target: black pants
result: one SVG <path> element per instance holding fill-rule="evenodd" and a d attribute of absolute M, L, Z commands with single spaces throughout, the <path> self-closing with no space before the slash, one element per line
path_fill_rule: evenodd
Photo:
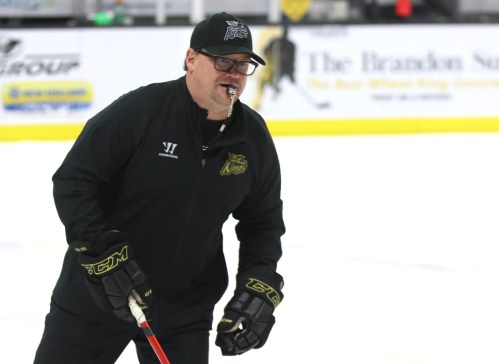
<path fill-rule="evenodd" d="M 103 313 L 97 316 L 98 320 L 93 320 L 68 311 L 52 301 L 50 311 L 46 318 L 45 329 L 33 363 L 38 364 L 110 364 L 115 362 L 123 351 L 132 340 L 135 344 L 140 364 L 159 364 L 158 360 L 141 329 L 136 324 L 132 324 L 116 319 L 112 313 L 105 313 L 110 316 L 103 321 Z M 191 309 L 184 312 L 178 312 L 179 315 L 187 315 L 192 318 L 176 328 L 169 325 L 160 327 L 159 316 L 172 317 L 167 311 L 171 310 L 178 311 L 178 307 L 168 308 L 167 305 L 160 308 L 156 308 L 154 316 L 159 318 L 150 324 L 171 364 L 208 364 L 209 332 L 211 325 L 213 308 L 201 312 Z"/>

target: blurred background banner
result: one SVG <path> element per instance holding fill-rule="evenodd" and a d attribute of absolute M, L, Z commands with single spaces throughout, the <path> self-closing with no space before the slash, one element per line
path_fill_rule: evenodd
<path fill-rule="evenodd" d="M 249 80 L 243 101 L 256 108 L 268 121 L 276 134 L 322 134 L 472 130 L 497 130 L 499 115 L 499 52 L 496 46 L 499 42 L 499 26 L 474 24 L 448 25 L 392 25 L 252 26 L 255 47 L 268 61 L 268 67 L 262 67 Z M 52 29 L 0 29 L 0 84 L 1 94 L 0 125 L 5 140 L 13 127 L 72 124 L 78 129 L 90 117 L 121 95 L 140 86 L 179 77 L 183 74 L 182 63 L 192 29 L 189 25 L 169 28 L 89 28 L 67 29 L 63 32 Z"/>
<path fill-rule="evenodd" d="M 150 83 L 178 77 L 183 73 L 182 68 L 183 56 L 189 43 L 190 28 L 170 29 L 128 28 L 88 29 L 68 29 L 63 32 L 49 29 L 0 31 L 0 85 L 2 92 L 2 107 L 0 111 L 0 124 L 9 124 L 82 123 L 118 97 L 131 90 Z"/>
<path fill-rule="evenodd" d="M 496 46 L 499 42 L 499 27 L 484 25 L 463 25 L 455 26 L 423 25 L 386 26 L 343 26 L 297 27 L 286 30 L 278 29 L 263 51 L 270 64 L 268 72 L 262 71 L 253 79 L 259 87 L 252 95 L 256 107 L 270 119 L 364 118 L 369 117 L 499 117 L 499 104 L 495 101 L 499 95 L 499 52 Z M 259 32 L 260 39 L 266 37 L 265 29 Z"/>

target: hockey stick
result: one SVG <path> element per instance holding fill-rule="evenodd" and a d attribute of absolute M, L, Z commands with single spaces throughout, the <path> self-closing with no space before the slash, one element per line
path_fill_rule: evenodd
<path fill-rule="evenodd" d="M 146 318 L 142 310 L 133 296 L 133 291 L 129 298 L 129 306 L 132 313 L 136 320 L 139 327 L 141 327 L 155 353 L 161 364 L 171 364 L 162 348 L 161 347 Z"/>
<path fill-rule="evenodd" d="M 297 84 L 294 84 L 295 87 L 300 94 L 308 103 L 317 108 L 329 108 L 331 104 L 327 101 L 321 102 L 315 100 L 304 88 Z"/>

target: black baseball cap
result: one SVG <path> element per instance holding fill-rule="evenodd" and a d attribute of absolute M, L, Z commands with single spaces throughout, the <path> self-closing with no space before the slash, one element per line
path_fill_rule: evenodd
<path fill-rule="evenodd" d="M 224 12 L 214 14 L 197 24 L 192 33 L 190 44 L 190 48 L 196 50 L 203 49 L 216 55 L 241 54 L 248 54 L 260 64 L 265 65 L 265 61 L 259 56 L 253 52 L 251 32 L 245 22 L 236 16 Z"/>

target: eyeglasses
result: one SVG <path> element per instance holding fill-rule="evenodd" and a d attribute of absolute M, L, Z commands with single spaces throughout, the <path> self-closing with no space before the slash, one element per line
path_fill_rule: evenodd
<path fill-rule="evenodd" d="M 225 72 L 229 72 L 236 64 L 237 66 L 237 70 L 239 74 L 243 75 L 248 76 L 252 75 L 255 71 L 258 65 L 255 61 L 249 60 L 251 61 L 238 61 L 225 57 L 212 55 L 201 50 L 195 50 L 199 53 L 214 60 L 214 68 L 219 71 Z"/>

